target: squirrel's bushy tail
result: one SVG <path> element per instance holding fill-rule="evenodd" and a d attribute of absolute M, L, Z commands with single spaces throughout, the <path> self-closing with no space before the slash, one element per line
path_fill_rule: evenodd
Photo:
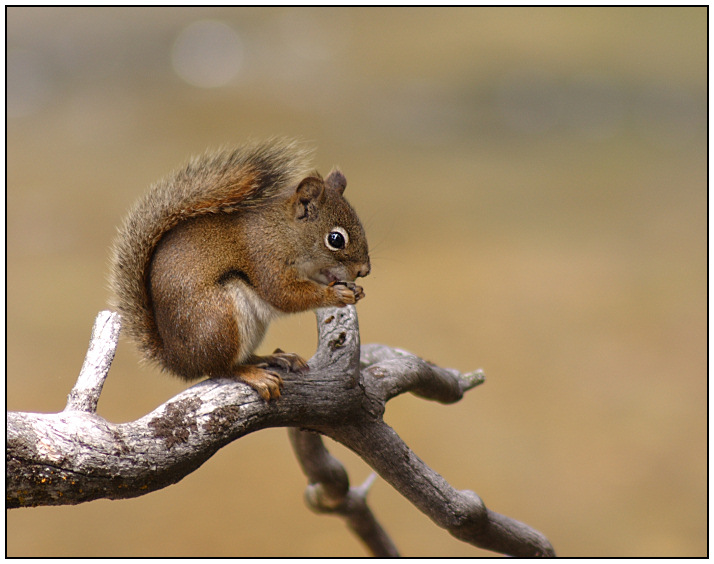
<path fill-rule="evenodd" d="M 281 196 L 309 173 L 309 152 L 295 142 L 281 139 L 251 145 L 235 150 L 224 150 L 192 159 L 188 164 L 155 184 L 131 209 L 120 228 L 112 248 L 110 280 L 112 295 L 111 306 L 120 313 L 125 334 L 135 341 L 148 358 L 155 358 L 161 345 L 156 326 L 147 283 L 150 262 L 154 249 L 163 235 L 183 220 L 209 213 L 229 213 L 244 208 L 259 206 Z"/>

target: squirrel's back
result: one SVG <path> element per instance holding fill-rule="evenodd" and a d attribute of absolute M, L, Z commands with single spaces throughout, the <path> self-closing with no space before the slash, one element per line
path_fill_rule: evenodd
<path fill-rule="evenodd" d="M 153 185 L 131 210 L 120 228 L 112 249 L 110 286 L 113 296 L 111 305 L 121 314 L 123 329 L 148 358 L 155 358 L 160 344 L 148 288 L 148 275 L 152 254 L 163 235 L 184 220 L 205 214 L 228 213 L 268 203 L 286 194 L 309 170 L 309 152 L 292 141 L 276 140 L 237 149 L 210 153 L 191 160 L 187 165 Z"/>

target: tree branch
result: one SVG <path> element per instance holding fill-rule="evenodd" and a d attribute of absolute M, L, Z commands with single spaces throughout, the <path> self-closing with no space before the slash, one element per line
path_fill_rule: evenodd
<path fill-rule="evenodd" d="M 553 556 L 553 549 L 543 535 L 519 522 L 490 511 L 474 492 L 454 490 L 443 478 L 420 460 L 382 419 L 387 400 L 406 391 L 444 403 L 459 401 L 464 392 L 483 382 L 481 371 L 462 375 L 457 371 L 438 367 L 407 352 L 379 345 L 360 346 L 356 309 L 351 306 L 317 311 L 319 345 L 306 374 L 283 373 L 284 386 L 281 399 L 266 403 L 248 386 L 236 380 L 215 378 L 197 383 L 138 420 L 114 425 L 95 414 L 97 403 L 113 357 L 119 333 L 119 315 L 101 311 L 94 328 L 86 360 L 63 413 L 47 414 L 8 412 L 7 417 L 6 507 L 74 504 L 101 498 L 118 499 L 136 497 L 173 484 L 195 470 L 223 446 L 247 434 L 268 427 L 289 426 L 292 445 L 310 484 L 305 497 L 313 510 L 341 515 L 375 556 L 398 556 L 397 550 L 368 507 L 365 497 L 369 484 L 352 489 L 343 466 L 327 452 L 318 433 L 329 436 L 356 452 L 381 476 L 435 522 L 461 540 L 486 549 L 517 556 Z"/>
<path fill-rule="evenodd" d="M 104 383 L 113 360 L 118 342 L 121 324 L 118 313 L 103 311 L 97 315 L 93 329 L 89 347 L 77 381 L 70 393 L 64 411 L 80 411 L 90 413 L 95 413 Z"/>
<path fill-rule="evenodd" d="M 327 451 L 320 435 L 309 431 L 301 431 L 295 428 L 288 429 L 291 442 L 299 462 L 310 483 L 305 493 L 306 502 L 311 509 L 318 513 L 333 513 L 345 518 L 349 527 L 362 541 L 375 557 L 399 557 L 398 551 L 387 534 L 377 521 L 366 502 L 366 495 L 376 475 L 372 474 L 365 483 L 356 488 L 349 486 L 349 480 L 344 466 Z"/>

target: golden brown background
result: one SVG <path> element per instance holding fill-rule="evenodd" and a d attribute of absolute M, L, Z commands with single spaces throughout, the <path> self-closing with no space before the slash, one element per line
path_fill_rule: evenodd
<path fill-rule="evenodd" d="M 372 249 L 373 273 L 364 283 L 367 297 L 358 307 L 363 342 L 382 342 L 463 371 L 484 367 L 488 381 L 452 407 L 403 396 L 389 402 L 386 419 L 418 454 L 457 488 L 477 490 L 489 507 L 545 532 L 561 556 L 704 556 L 707 549 L 706 457 L 707 11 L 703 8 L 650 8 L 276 9 L 10 8 L 7 13 L 8 122 L 7 139 L 7 403 L 10 410 L 61 411 L 81 365 L 95 314 L 105 306 L 108 247 L 125 210 L 149 184 L 203 149 L 275 135 L 299 136 L 317 148 L 315 164 L 323 173 L 339 163 L 349 179 L 347 194 L 365 222 Z M 303 505 L 304 480 L 282 429 L 271 429 L 230 444 L 179 484 L 137 499 L 10 511 L 7 515 L 7 554 L 13 556 L 359 556 L 366 553 L 338 518 L 314 515 Z M 185 385 L 138 363 L 133 347 L 122 341 L 99 405 L 99 414 L 114 422 L 136 419 L 177 393 Z M 467 556 L 490 555 L 452 538 L 378 479 L 371 494 L 372 507 L 405 556 Z M 310 313 L 275 323 L 261 351 L 277 346 L 311 356 L 315 343 L 314 317 Z M 334 445 L 356 485 L 368 476 L 369 468 L 353 455 Z"/>

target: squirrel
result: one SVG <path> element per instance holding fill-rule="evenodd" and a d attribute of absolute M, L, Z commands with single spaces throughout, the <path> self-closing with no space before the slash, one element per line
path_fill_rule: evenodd
<path fill-rule="evenodd" d="M 125 330 L 147 360 L 157 362 L 162 369 L 187 380 L 209 377 L 233 377 L 253 387 L 265 401 L 280 398 L 282 380 L 275 368 L 297 372 L 309 370 L 306 361 L 298 355 L 279 350 L 268 356 L 253 355 L 272 320 L 279 315 L 330 306 L 354 304 L 366 295 L 354 280 L 368 275 L 371 269 L 366 236 L 358 216 L 343 195 L 347 181 L 337 167 L 324 179 L 308 168 L 308 152 L 293 141 L 274 140 L 237 149 L 207 153 L 152 186 L 129 212 L 113 244 L 110 275 L 111 305 L 120 313 Z"/>

